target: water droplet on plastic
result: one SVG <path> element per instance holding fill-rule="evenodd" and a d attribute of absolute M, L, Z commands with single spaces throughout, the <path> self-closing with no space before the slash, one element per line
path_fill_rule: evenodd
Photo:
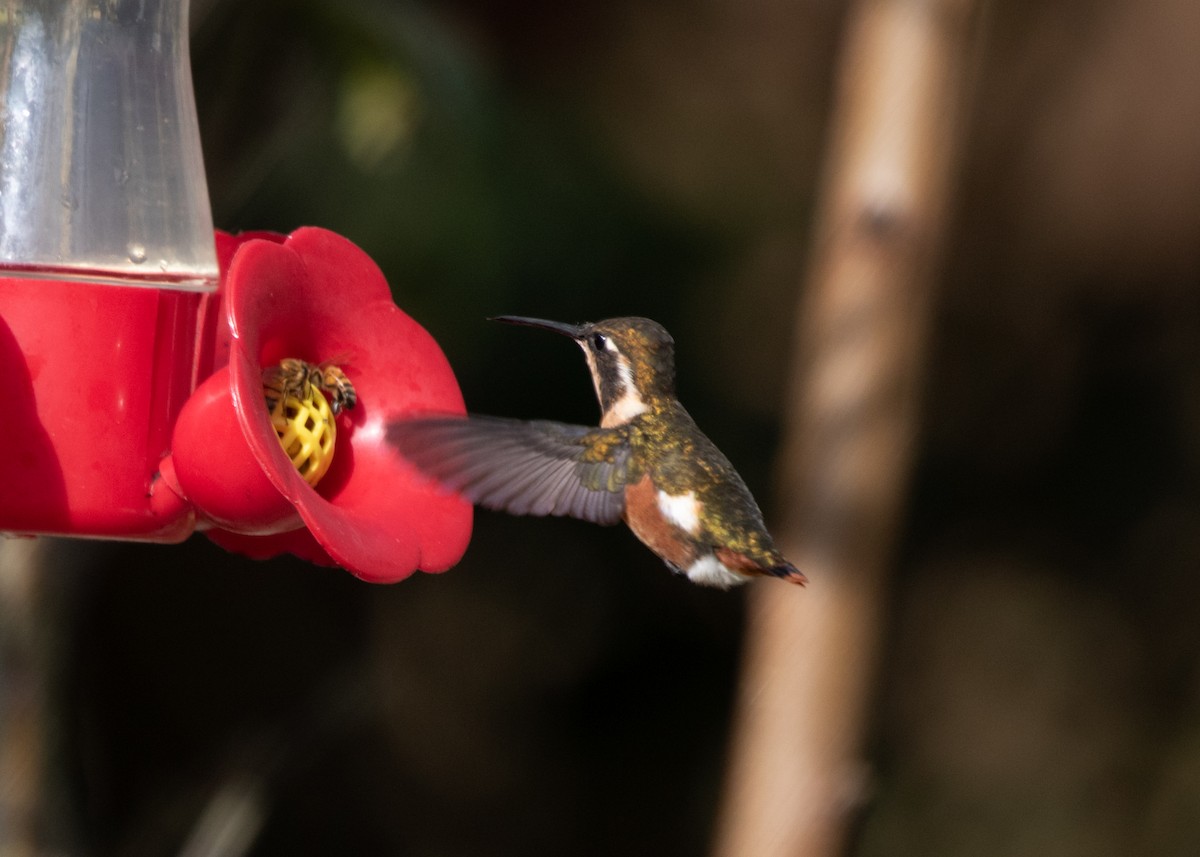
<path fill-rule="evenodd" d="M 140 264 L 146 261 L 147 253 L 145 246 L 139 243 L 130 243 L 127 248 L 128 256 L 129 260 L 135 264 Z"/>

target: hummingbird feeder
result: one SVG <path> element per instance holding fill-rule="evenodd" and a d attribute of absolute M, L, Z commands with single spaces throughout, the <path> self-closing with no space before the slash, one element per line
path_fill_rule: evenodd
<path fill-rule="evenodd" d="M 5 382 L 9 452 L 0 486 L 0 533 L 177 542 L 199 529 L 224 547 L 261 559 L 287 551 L 318 563 L 341 565 L 364 579 L 386 582 L 451 566 L 464 552 L 471 530 L 470 504 L 437 490 L 386 447 L 384 427 L 395 418 L 423 412 L 463 413 L 462 396 L 437 342 L 393 303 L 389 286 L 375 264 L 348 240 L 322 229 L 304 228 L 287 237 L 271 233 L 214 234 L 199 142 L 187 43 L 187 0 L 109 0 L 103 3 L 11 0 L 0 11 L 0 361 Z M 271 393 L 272 368 L 286 361 L 335 373 L 340 388 L 302 382 Z"/>

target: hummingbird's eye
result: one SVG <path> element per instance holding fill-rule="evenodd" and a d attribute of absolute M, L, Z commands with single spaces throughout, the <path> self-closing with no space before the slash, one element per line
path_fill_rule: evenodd
<path fill-rule="evenodd" d="M 607 343 L 607 337 L 601 333 L 596 333 L 592 334 L 591 339 L 592 348 L 597 351 L 605 350 Z"/>

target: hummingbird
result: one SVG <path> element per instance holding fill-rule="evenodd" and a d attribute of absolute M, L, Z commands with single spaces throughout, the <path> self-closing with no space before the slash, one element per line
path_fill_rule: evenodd
<path fill-rule="evenodd" d="M 519 316 L 501 316 L 492 320 L 552 331 L 573 339 L 583 350 L 601 410 L 600 426 L 593 427 L 541 420 L 521 420 L 487 416 L 429 417 L 391 422 L 387 429 L 388 441 L 421 471 L 480 506 L 519 515 L 565 515 L 608 526 L 623 520 L 635 535 L 673 571 L 698 584 L 727 589 L 757 576 L 769 576 L 804 585 L 806 578 L 776 550 L 754 498 L 730 462 L 698 427 L 674 393 L 674 341 L 664 327 L 647 318 L 623 317 L 576 325 Z"/>

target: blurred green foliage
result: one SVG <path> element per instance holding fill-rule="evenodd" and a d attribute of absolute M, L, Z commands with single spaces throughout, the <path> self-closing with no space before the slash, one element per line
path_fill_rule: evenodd
<path fill-rule="evenodd" d="M 652 198 L 612 164 L 563 105 L 539 102 L 505 85 L 462 38 L 425 8 L 408 2 L 220 4 L 196 34 L 195 73 L 217 222 L 223 229 L 272 228 L 283 231 L 315 223 L 353 238 L 387 273 L 401 305 L 430 328 L 465 374 L 488 362 L 483 344 L 496 335 L 482 324 L 484 317 L 514 310 L 577 321 L 632 312 L 666 318 L 699 265 L 720 254 L 719 237 Z M 237 49 L 252 31 L 255 45 Z"/>

